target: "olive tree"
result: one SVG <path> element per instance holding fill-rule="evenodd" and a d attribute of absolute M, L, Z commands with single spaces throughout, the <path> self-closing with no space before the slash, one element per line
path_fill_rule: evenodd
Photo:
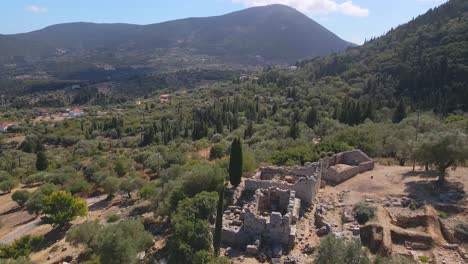
<path fill-rule="evenodd" d="M 431 134 L 424 139 L 414 152 L 414 158 L 418 161 L 424 164 L 430 164 L 435 166 L 439 174 L 438 182 L 440 186 L 445 183 L 446 169 L 450 167 L 454 167 L 464 162 L 468 159 L 468 138 L 465 134 L 458 131 L 452 131 L 448 132 L 442 132 Z"/>

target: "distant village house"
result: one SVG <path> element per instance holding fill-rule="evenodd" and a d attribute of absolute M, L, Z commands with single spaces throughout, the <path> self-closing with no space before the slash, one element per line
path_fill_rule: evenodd
<path fill-rule="evenodd" d="M 69 111 L 69 116 L 71 117 L 75 117 L 80 116 L 84 114 L 83 110 L 76 108 L 74 109 Z"/>
<path fill-rule="evenodd" d="M 170 102 L 171 96 L 170 94 L 162 94 L 158 97 L 160 97 L 160 103 L 165 103 Z"/>
<path fill-rule="evenodd" d="M 19 122 L 4 122 L 0 124 L 0 132 L 2 133 L 6 133 L 10 127 L 16 126 L 19 125 Z"/>
<path fill-rule="evenodd" d="M 39 116 L 47 116 L 49 114 L 49 110 L 44 108 L 40 109 L 38 109 L 36 113 L 38 117 Z"/>

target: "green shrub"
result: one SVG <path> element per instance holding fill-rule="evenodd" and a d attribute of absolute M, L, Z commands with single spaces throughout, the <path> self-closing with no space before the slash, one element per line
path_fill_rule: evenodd
<path fill-rule="evenodd" d="M 109 223 L 118 222 L 116 221 L 120 220 L 120 216 L 114 214 L 107 217 L 107 222 Z"/>
<path fill-rule="evenodd" d="M 15 191 L 12 195 L 12 200 L 16 202 L 20 207 L 23 207 L 26 202 L 30 199 L 31 195 L 31 193 L 25 190 L 21 190 L 19 191 Z"/>
<path fill-rule="evenodd" d="M 439 217 L 444 218 L 448 217 L 447 216 L 446 212 L 442 211 L 440 212 L 439 213 Z"/>
<path fill-rule="evenodd" d="M 420 256 L 418 257 L 421 262 L 426 263 L 429 261 L 429 257 L 424 255 L 422 256 Z"/>
<path fill-rule="evenodd" d="M 0 258 L 9 259 L 16 259 L 20 257 L 27 257 L 33 251 L 37 250 L 40 244 L 43 240 L 43 236 L 36 236 L 26 235 L 16 240 L 9 244 L 5 245 L 0 245 Z"/>
<path fill-rule="evenodd" d="M 358 203 L 354 208 L 355 217 L 359 224 L 364 224 L 375 216 L 375 207 L 373 207 L 365 203 Z"/>
<path fill-rule="evenodd" d="M 314 264 L 370 264 L 369 255 L 366 249 L 362 247 L 361 243 L 357 240 L 346 241 L 346 240 L 342 238 L 338 238 L 333 235 L 330 235 L 321 240 L 317 256 L 314 261 Z"/>
<path fill-rule="evenodd" d="M 210 154 L 209 156 L 210 160 L 218 159 L 222 158 L 225 154 L 225 147 L 223 144 L 219 143 L 214 145 L 213 145 L 210 150 Z"/>

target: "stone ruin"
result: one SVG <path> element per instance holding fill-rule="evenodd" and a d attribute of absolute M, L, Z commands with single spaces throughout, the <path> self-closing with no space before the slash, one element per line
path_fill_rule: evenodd
<path fill-rule="evenodd" d="M 230 206 L 224 215 L 223 241 L 227 244 L 236 247 L 241 248 L 246 245 L 246 249 L 247 253 L 256 255 L 261 245 L 267 246 L 275 251 L 280 255 L 283 249 L 287 250 L 293 248 L 296 237 L 296 223 L 299 218 L 299 214 L 301 206 L 301 200 L 297 198 L 294 190 L 286 190 L 275 187 L 271 187 L 267 189 L 257 189 L 251 201 L 245 203 L 243 207 L 235 206 Z"/>
<path fill-rule="evenodd" d="M 361 173 L 372 170 L 374 167 L 374 161 L 370 158 L 363 152 L 360 150 L 353 150 L 351 151 L 339 153 L 332 156 L 321 159 L 320 161 L 323 167 L 322 175 L 322 179 L 328 183 L 334 184 L 338 184 L 351 178 Z"/>
<path fill-rule="evenodd" d="M 261 167 L 253 177 L 245 180 L 238 199 L 234 198 L 234 206 L 229 206 L 224 213 L 222 238 L 225 245 L 243 250 L 252 255 L 256 255 L 261 247 L 271 248 L 272 256 L 281 256 L 283 251 L 290 251 L 296 243 L 296 222 L 300 219 L 301 204 L 305 207 L 312 206 L 315 197 L 324 181 L 333 184 L 342 182 L 358 174 L 374 168 L 374 162 L 366 154 L 359 150 L 354 150 L 337 154 L 331 157 L 327 157 L 313 163 L 307 162 L 303 167 Z"/>

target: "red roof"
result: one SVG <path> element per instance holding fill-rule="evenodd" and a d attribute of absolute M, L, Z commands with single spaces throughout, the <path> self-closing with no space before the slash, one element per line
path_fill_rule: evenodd
<path fill-rule="evenodd" d="M 83 111 L 77 108 L 72 110 L 69 112 L 75 113 L 79 113 L 83 112 Z"/>
<path fill-rule="evenodd" d="M 11 125 L 17 125 L 20 123 L 18 122 L 3 122 L 0 126 L 1 127 L 7 127 Z"/>

